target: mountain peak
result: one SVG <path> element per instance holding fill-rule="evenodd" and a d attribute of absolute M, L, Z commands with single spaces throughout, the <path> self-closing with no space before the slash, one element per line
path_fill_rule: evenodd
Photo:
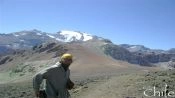
<path fill-rule="evenodd" d="M 42 31 L 35 29 L 31 29 L 33 30 L 25 30 L 17 32 L 12 33 L 13 35 L 17 37 L 22 36 L 35 35 L 42 35 L 44 33 Z"/>
<path fill-rule="evenodd" d="M 112 42 L 108 40 L 100 37 L 96 36 L 83 32 L 78 31 L 62 30 L 56 33 L 51 33 L 43 32 L 39 30 L 35 29 L 31 30 L 25 30 L 17 32 L 15 32 L 8 34 L 1 34 L 0 37 L 0 45 L 4 45 L 2 46 L 5 47 L 7 46 L 12 48 L 13 49 L 25 49 L 33 47 L 33 46 L 47 42 L 83 42 L 91 40 L 96 41 L 98 40 L 106 42 Z"/>
<path fill-rule="evenodd" d="M 63 30 L 59 32 L 59 34 L 64 42 L 78 41 L 87 41 L 93 39 L 93 36 L 89 34 L 80 32 L 78 31 L 71 31 L 67 30 Z"/>

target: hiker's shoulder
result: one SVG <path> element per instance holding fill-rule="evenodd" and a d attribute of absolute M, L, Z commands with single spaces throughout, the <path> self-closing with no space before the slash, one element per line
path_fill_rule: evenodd
<path fill-rule="evenodd" d="M 39 75 L 46 74 L 49 72 L 51 72 L 58 69 L 59 67 L 59 70 L 61 65 L 58 63 L 55 64 L 50 66 L 49 66 L 41 70 L 34 75 L 35 76 Z"/>
<path fill-rule="evenodd" d="M 47 68 L 46 67 L 47 70 L 59 68 L 61 67 L 61 64 L 59 62 L 55 64 L 50 66 Z"/>

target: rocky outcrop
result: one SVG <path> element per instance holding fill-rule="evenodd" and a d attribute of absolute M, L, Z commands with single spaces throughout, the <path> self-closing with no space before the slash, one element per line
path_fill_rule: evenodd
<path fill-rule="evenodd" d="M 153 66 L 153 63 L 164 62 L 168 62 L 174 58 L 175 58 L 175 54 L 167 53 L 160 53 L 158 54 L 153 52 L 149 53 L 145 52 L 147 53 L 141 52 L 142 53 L 138 52 L 131 52 L 126 49 L 126 48 L 118 46 L 119 45 L 109 44 L 105 44 L 107 45 L 103 45 L 102 47 L 105 54 L 109 55 L 115 59 L 120 60 L 126 61 L 133 64 L 138 64 L 144 66 Z"/>
<path fill-rule="evenodd" d="M 9 57 L 11 56 L 3 56 L 5 57 L 1 57 L 0 60 L 0 65 L 5 64 L 3 63 L 9 62 L 13 60 L 13 59 Z"/>
<path fill-rule="evenodd" d="M 113 58 L 118 60 L 129 61 L 132 56 L 132 54 L 127 50 L 126 49 L 113 44 L 105 44 L 107 45 L 103 45 L 102 48 L 105 54 L 112 56 Z"/>

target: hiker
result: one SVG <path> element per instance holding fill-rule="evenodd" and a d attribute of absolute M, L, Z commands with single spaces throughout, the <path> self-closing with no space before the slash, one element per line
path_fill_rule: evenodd
<path fill-rule="evenodd" d="M 39 98 L 70 98 L 70 95 L 68 91 L 69 90 L 73 88 L 74 84 L 70 79 L 69 77 L 70 73 L 69 67 L 72 62 L 72 55 L 68 53 L 62 55 L 60 61 L 54 65 L 48 68 L 47 68 L 40 72 L 35 75 L 33 79 L 33 86 L 35 93 L 36 97 Z M 43 80 L 45 80 L 45 90 L 47 97 L 45 97 L 45 94 L 41 94 L 40 87 Z M 39 97 L 42 95 L 43 95 L 43 97 Z"/>

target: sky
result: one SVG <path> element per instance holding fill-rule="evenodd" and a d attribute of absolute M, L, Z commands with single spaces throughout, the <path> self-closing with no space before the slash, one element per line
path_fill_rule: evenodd
<path fill-rule="evenodd" d="M 122 44 L 143 45 L 146 47 L 153 49 L 162 49 L 167 50 L 171 48 L 175 48 L 175 0 L 0 0 L 0 33 L 10 33 L 25 30 L 30 30 L 35 29 L 50 33 L 55 33 L 61 30 L 69 30 L 85 32 L 94 35 L 109 39 L 116 44 Z"/>

